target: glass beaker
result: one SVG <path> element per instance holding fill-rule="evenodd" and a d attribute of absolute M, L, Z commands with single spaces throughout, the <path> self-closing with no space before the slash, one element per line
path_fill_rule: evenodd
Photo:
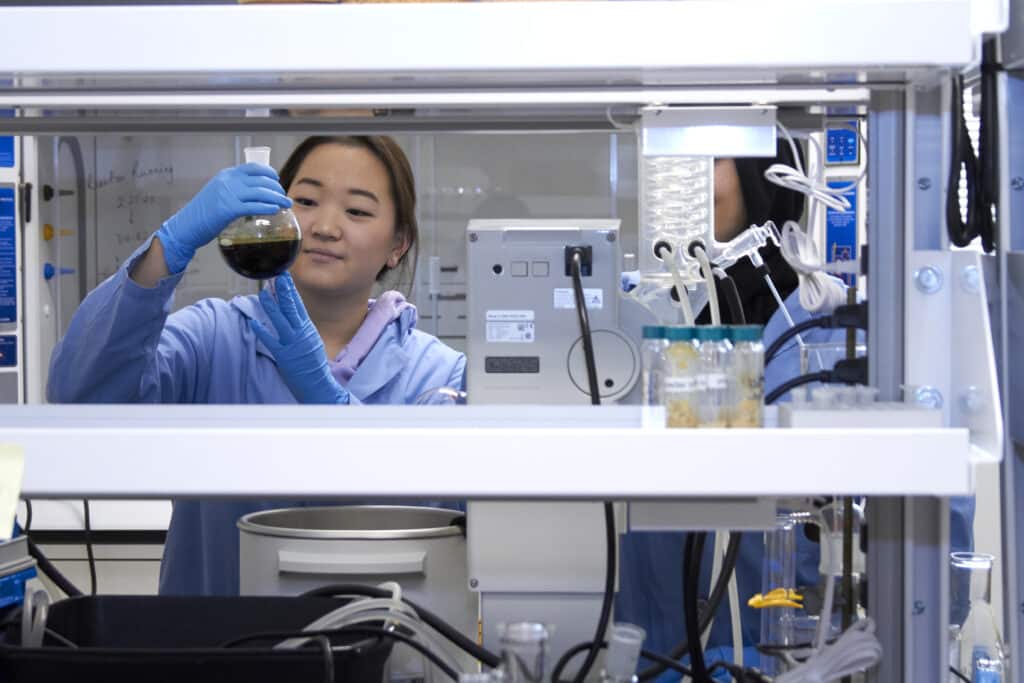
<path fill-rule="evenodd" d="M 502 650 L 502 664 L 505 680 L 509 683 L 543 683 L 545 675 L 546 658 L 549 638 L 548 629 L 542 624 L 534 622 L 518 622 L 505 625 L 499 623 L 499 634 Z"/>
<path fill-rule="evenodd" d="M 230 268 L 242 276 L 253 279 L 270 279 L 286 271 L 298 255 L 301 245 L 301 231 L 297 218 L 290 209 L 282 209 L 275 214 L 244 216 L 233 221 L 219 234 L 218 243 L 222 256 Z M 258 163 L 269 166 L 270 147 L 248 147 L 244 150 L 247 163 Z"/>
<path fill-rule="evenodd" d="M 959 671 L 966 678 L 975 683 L 1001 683 L 1008 675 L 1008 661 L 1005 649 L 998 630 L 996 618 L 990 603 L 991 577 L 994 556 L 982 553 L 964 552 L 950 553 L 951 567 L 950 581 L 951 587 L 951 624 L 959 625 L 955 645 L 959 652 Z M 963 622 L 956 624 L 962 616 Z"/>

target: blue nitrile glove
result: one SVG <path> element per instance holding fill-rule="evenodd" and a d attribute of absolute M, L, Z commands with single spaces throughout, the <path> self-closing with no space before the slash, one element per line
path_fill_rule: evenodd
<path fill-rule="evenodd" d="M 290 208 L 292 203 L 279 183 L 278 174 L 270 167 L 262 164 L 249 163 L 220 171 L 179 211 L 164 222 L 156 234 L 162 244 L 168 269 L 172 274 L 183 271 L 198 249 L 211 241 L 236 218 L 252 215 L 273 215 L 283 208 Z"/>
<path fill-rule="evenodd" d="M 259 296 L 262 306 L 278 332 L 277 339 L 258 321 L 250 319 L 250 325 L 256 335 L 271 352 L 276 360 L 279 370 L 292 393 L 301 404 L 346 404 L 350 402 L 349 393 L 333 378 L 328 365 L 324 345 L 315 326 L 311 321 L 289 274 L 285 273 L 275 279 L 276 300 L 268 289 L 263 289 Z"/>

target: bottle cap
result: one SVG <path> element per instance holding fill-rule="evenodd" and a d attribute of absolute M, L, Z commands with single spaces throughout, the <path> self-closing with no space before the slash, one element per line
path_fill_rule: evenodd
<path fill-rule="evenodd" d="M 665 328 L 666 332 L 666 338 L 670 341 L 690 341 L 696 338 L 696 329 L 698 328 L 687 326 L 672 326 Z"/>

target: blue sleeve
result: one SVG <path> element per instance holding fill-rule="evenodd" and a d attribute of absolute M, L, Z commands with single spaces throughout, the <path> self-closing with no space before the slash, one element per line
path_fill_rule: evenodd
<path fill-rule="evenodd" d="M 974 496 L 950 497 L 950 552 L 964 552 L 973 551 L 973 525 L 976 502 Z"/>
<path fill-rule="evenodd" d="M 182 275 L 173 275 L 160 281 L 155 288 L 144 288 L 129 278 L 128 272 L 149 247 L 150 240 L 139 248 L 121 268 L 88 295 L 73 316 L 66 335 L 55 348 L 51 357 L 47 388 L 47 400 L 56 403 L 90 402 L 103 403 L 158 403 L 199 401 L 210 376 L 209 356 L 202 351 L 210 347 L 214 329 L 212 310 L 200 305 L 188 307 L 168 318 L 175 287 Z"/>

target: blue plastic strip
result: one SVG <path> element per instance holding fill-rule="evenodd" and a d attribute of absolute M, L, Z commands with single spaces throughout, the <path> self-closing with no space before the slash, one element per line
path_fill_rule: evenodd
<path fill-rule="evenodd" d="M 13 187 L 0 187 L 0 323 L 8 323 L 17 321 L 17 234 L 15 222 L 15 192 Z"/>
<path fill-rule="evenodd" d="M 25 585 L 27 581 L 37 576 L 37 569 L 33 566 L 11 575 L 0 578 L 0 608 L 23 603 L 25 594 Z"/>
<path fill-rule="evenodd" d="M 850 200 L 851 209 L 845 212 L 841 212 L 831 208 L 826 208 L 826 261 L 845 261 L 857 259 L 857 191 L 854 187 L 843 195 Z M 856 285 L 856 276 L 852 274 L 839 274 L 838 276 L 851 287 Z M 851 181 L 830 181 L 827 185 L 831 188 L 839 188 L 849 185 Z"/>

